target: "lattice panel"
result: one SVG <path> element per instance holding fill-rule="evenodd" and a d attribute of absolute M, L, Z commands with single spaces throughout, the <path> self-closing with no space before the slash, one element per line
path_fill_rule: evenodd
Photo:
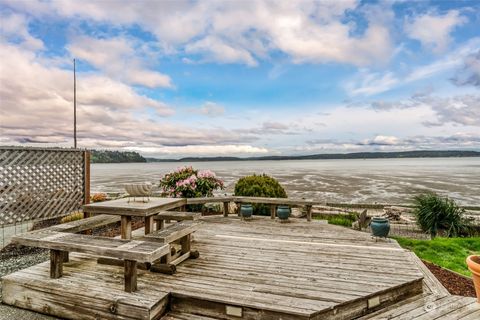
<path fill-rule="evenodd" d="M 6 225 L 31 220 L 35 220 L 58 217 L 80 209 L 84 201 L 85 166 L 84 161 L 84 151 L 77 150 L 14 148 L 2 148 L 0 150 L 0 225 Z"/>

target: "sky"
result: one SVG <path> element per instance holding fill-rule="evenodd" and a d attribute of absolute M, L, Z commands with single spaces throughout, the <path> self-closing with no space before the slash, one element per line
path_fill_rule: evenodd
<path fill-rule="evenodd" d="M 358 1 L 354 0 L 294 1 L 66 1 L 0 0 L 0 145 L 73 146 L 73 59 L 76 59 L 78 147 L 85 148 L 137 151 L 147 157 L 176 158 L 188 156 L 238 156 L 295 155 L 373 151 L 440 150 L 480 150 L 480 1 Z"/>

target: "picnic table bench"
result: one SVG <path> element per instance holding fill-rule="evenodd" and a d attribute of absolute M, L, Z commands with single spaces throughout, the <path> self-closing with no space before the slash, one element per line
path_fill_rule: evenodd
<path fill-rule="evenodd" d="M 162 258 L 164 261 L 159 261 L 152 264 L 149 271 L 173 274 L 176 270 L 176 265 L 189 258 L 197 258 L 199 255 L 198 251 L 191 251 L 191 245 L 192 233 L 196 231 L 200 227 L 201 223 L 200 221 L 189 220 L 176 223 L 160 230 L 155 231 L 142 237 L 141 239 L 172 245 L 177 242 L 179 242 L 182 249 L 178 252 L 170 252 Z"/>
<path fill-rule="evenodd" d="M 199 212 L 167 211 L 162 211 L 157 214 L 152 218 L 156 221 L 157 229 L 158 230 L 162 230 L 165 226 L 165 221 L 174 220 L 174 221 L 197 220 L 201 217 L 201 213 Z"/>
<path fill-rule="evenodd" d="M 68 252 L 77 252 L 101 256 L 105 256 L 124 260 L 124 268 L 125 292 L 131 292 L 136 291 L 137 287 L 137 262 L 142 262 L 151 263 L 159 259 L 163 256 L 170 255 L 170 245 L 167 243 L 157 243 L 148 241 L 128 240 L 110 238 L 78 234 L 54 231 L 50 230 L 43 230 L 19 235 L 12 238 L 12 242 L 20 245 L 50 249 L 50 278 L 60 278 L 63 273 L 63 263 L 68 261 Z"/>

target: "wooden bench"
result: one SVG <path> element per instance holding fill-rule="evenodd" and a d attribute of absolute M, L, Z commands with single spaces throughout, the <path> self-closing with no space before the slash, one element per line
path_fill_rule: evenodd
<path fill-rule="evenodd" d="M 157 224 L 157 230 L 159 230 L 164 229 L 165 225 L 165 221 L 173 220 L 176 221 L 197 220 L 201 218 L 201 213 L 199 212 L 185 212 L 167 211 L 163 211 L 153 217 Z"/>
<path fill-rule="evenodd" d="M 150 263 L 170 254 L 170 246 L 167 242 L 162 244 L 153 242 L 133 240 L 126 240 L 86 235 L 45 230 L 20 235 L 13 237 L 12 242 L 20 245 L 50 249 L 50 278 L 60 278 L 63 273 L 63 263 L 69 259 L 65 259 L 69 252 L 79 252 L 99 256 L 105 256 L 124 260 L 125 292 L 132 292 L 137 290 L 137 262 L 143 262 Z"/>
<path fill-rule="evenodd" d="M 163 257 L 163 261 L 158 261 L 152 264 L 149 271 L 173 274 L 176 270 L 176 265 L 189 258 L 198 258 L 199 254 L 198 251 L 191 251 L 191 243 L 192 233 L 196 231 L 202 223 L 199 221 L 190 220 L 186 221 L 182 221 L 171 225 L 161 230 L 158 230 L 143 237 L 142 239 L 173 245 L 174 242 L 179 242 L 181 246 L 181 252 L 170 252 Z"/>
<path fill-rule="evenodd" d="M 121 218 L 118 216 L 109 215 L 105 214 L 100 214 L 94 216 L 74 221 L 56 225 L 43 229 L 41 230 L 49 230 L 61 232 L 77 233 L 99 227 L 115 223 L 120 222 Z"/>

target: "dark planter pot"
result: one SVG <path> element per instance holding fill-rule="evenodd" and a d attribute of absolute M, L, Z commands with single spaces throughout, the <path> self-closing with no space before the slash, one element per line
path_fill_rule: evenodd
<path fill-rule="evenodd" d="M 251 204 L 242 204 L 240 208 L 240 215 L 245 218 L 250 218 L 252 216 L 253 212 L 253 208 Z"/>
<path fill-rule="evenodd" d="M 373 217 L 371 223 L 371 225 L 372 235 L 378 237 L 387 237 L 389 233 L 390 229 L 390 225 L 388 219 L 379 217 Z"/>
<path fill-rule="evenodd" d="M 288 206 L 278 206 L 277 209 L 277 217 L 282 220 L 285 220 L 289 218 L 290 214 L 290 207 Z"/>

